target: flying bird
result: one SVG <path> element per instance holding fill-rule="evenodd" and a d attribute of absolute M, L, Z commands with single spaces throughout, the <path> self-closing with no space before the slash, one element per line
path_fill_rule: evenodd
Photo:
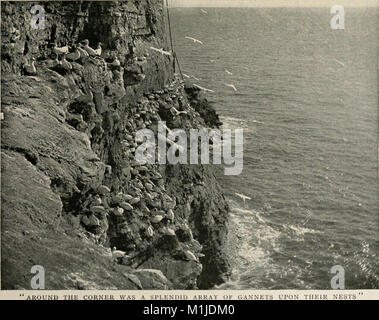
<path fill-rule="evenodd" d="M 159 49 L 154 47 L 150 47 L 151 50 L 161 53 L 162 55 L 166 55 L 170 56 L 172 55 L 171 52 L 169 52 L 162 49 L 164 48 Z"/>
<path fill-rule="evenodd" d="M 225 68 L 225 72 L 229 75 L 233 75 L 233 73 L 226 69 Z"/>
<path fill-rule="evenodd" d="M 247 200 L 251 200 L 251 198 L 243 194 L 236 193 L 234 194 L 241 198 L 244 202 L 244 206 L 245 205 L 245 201 Z"/>
<path fill-rule="evenodd" d="M 238 91 L 236 87 L 232 84 L 224 84 L 227 86 L 231 88 L 235 91 Z"/>
<path fill-rule="evenodd" d="M 179 111 L 174 107 L 171 108 L 171 109 L 174 113 L 175 111 L 175 116 L 179 116 L 181 114 L 187 114 L 187 111 Z"/>
<path fill-rule="evenodd" d="M 199 40 L 192 37 L 187 36 L 184 38 L 191 40 L 195 43 L 203 44 L 203 42 Z"/>
<path fill-rule="evenodd" d="M 202 9 L 200 9 L 202 13 L 207 14 L 209 13 L 205 10 L 203 9 Z"/>
<path fill-rule="evenodd" d="M 334 59 L 336 62 L 342 66 L 344 66 L 346 65 L 342 62 L 336 59 Z"/>
<path fill-rule="evenodd" d="M 215 91 L 202 87 L 196 84 L 194 84 L 194 86 L 201 90 L 203 90 L 205 92 L 209 92 L 214 93 Z"/>

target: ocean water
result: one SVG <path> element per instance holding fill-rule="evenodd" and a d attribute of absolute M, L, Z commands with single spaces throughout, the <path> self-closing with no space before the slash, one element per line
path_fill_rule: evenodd
<path fill-rule="evenodd" d="M 345 30 L 332 30 L 330 26 L 330 9 L 251 9 L 209 8 L 205 14 L 198 9 L 175 9 L 170 11 L 174 45 L 184 74 L 192 77 L 193 82 L 216 92 L 207 96 L 220 115 L 225 128 L 244 128 L 244 170 L 240 176 L 223 176 L 220 169 L 220 179 L 231 207 L 231 219 L 237 228 L 238 252 L 233 262 L 233 276 L 222 288 L 248 289 L 330 289 L 331 269 L 334 265 L 340 265 L 345 269 L 346 289 L 379 287 L 378 266 L 379 231 L 377 153 L 378 120 L 377 11 L 372 9 L 346 9 Z M 252 198 L 244 203 L 235 193 L 242 193 Z M 203 45 L 187 40 L 186 35 L 203 41 Z M 225 84 L 235 84 L 237 92 Z"/>

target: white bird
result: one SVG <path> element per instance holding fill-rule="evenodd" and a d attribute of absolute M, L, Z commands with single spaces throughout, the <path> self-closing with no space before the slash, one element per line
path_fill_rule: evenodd
<path fill-rule="evenodd" d="M 101 56 L 102 50 L 102 44 L 100 41 L 97 46 L 96 50 L 94 50 L 98 56 Z"/>
<path fill-rule="evenodd" d="M 342 62 L 336 59 L 334 59 L 336 62 L 342 66 L 344 66 L 346 65 Z"/>
<path fill-rule="evenodd" d="M 31 75 L 35 75 L 37 72 L 35 65 L 35 59 L 33 56 L 31 59 L 31 63 L 28 63 L 27 60 L 23 60 L 25 61 L 24 67 L 27 74 Z"/>
<path fill-rule="evenodd" d="M 80 44 L 79 45 L 77 48 L 77 49 L 80 53 L 82 58 L 83 57 L 89 57 L 89 55 L 87 51 L 83 49 L 85 48 L 82 46 L 84 45 Z"/>
<path fill-rule="evenodd" d="M 172 107 L 171 110 L 173 110 L 175 112 L 175 116 L 179 116 L 181 114 L 187 114 L 187 111 L 179 111 L 174 107 Z"/>
<path fill-rule="evenodd" d="M 183 76 L 186 78 L 192 78 L 188 75 L 183 73 Z"/>
<path fill-rule="evenodd" d="M 195 43 L 203 44 L 203 42 L 199 40 L 192 37 L 186 36 L 185 37 L 185 38 L 191 40 Z"/>
<path fill-rule="evenodd" d="M 75 61 L 79 59 L 81 56 L 80 52 L 75 46 L 75 51 L 66 55 L 66 59 L 71 61 Z"/>
<path fill-rule="evenodd" d="M 99 56 L 98 52 L 99 51 L 95 50 L 89 46 L 89 41 L 90 40 L 86 39 L 81 42 L 83 46 L 83 48 L 89 55 L 90 56 Z M 100 48 L 100 52 L 101 54 L 101 50 Z"/>
<path fill-rule="evenodd" d="M 200 9 L 202 13 L 203 11 L 204 14 L 208 14 L 208 12 L 206 10 L 202 9 Z"/>
<path fill-rule="evenodd" d="M 61 64 L 63 68 L 69 71 L 72 70 L 72 66 L 71 63 L 66 60 L 66 54 L 64 54 L 62 58 Z"/>
<path fill-rule="evenodd" d="M 224 84 L 227 86 L 231 88 L 235 91 L 238 91 L 236 87 L 232 84 Z"/>
<path fill-rule="evenodd" d="M 58 48 L 55 44 L 53 50 L 58 56 L 60 54 L 64 54 L 69 52 L 69 50 L 68 46 L 59 47 Z"/>
<path fill-rule="evenodd" d="M 121 65 L 121 64 L 117 57 L 115 57 L 112 63 L 108 63 L 109 66 L 118 67 Z"/>
<path fill-rule="evenodd" d="M 116 250 L 116 247 L 113 247 L 112 250 L 112 258 L 115 259 L 121 258 L 125 256 L 126 254 L 126 252 L 118 250 Z"/>
<path fill-rule="evenodd" d="M 251 200 L 251 198 L 245 195 L 237 193 L 234 194 L 236 195 L 242 199 L 243 199 L 244 203 L 244 205 L 246 200 Z"/>
<path fill-rule="evenodd" d="M 213 93 L 216 91 L 213 91 L 213 90 L 202 87 L 196 84 L 194 84 L 194 86 L 201 90 L 203 90 L 205 92 L 209 92 Z"/>
<path fill-rule="evenodd" d="M 151 50 L 161 53 L 162 55 L 166 55 L 170 56 L 172 55 L 171 52 L 169 52 L 162 49 L 164 48 L 159 49 L 154 47 L 150 47 Z"/>
<path fill-rule="evenodd" d="M 233 75 L 233 73 L 226 69 L 225 68 L 225 72 L 229 75 Z"/>

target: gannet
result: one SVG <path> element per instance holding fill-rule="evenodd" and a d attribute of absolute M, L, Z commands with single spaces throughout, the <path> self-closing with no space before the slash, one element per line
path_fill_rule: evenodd
<path fill-rule="evenodd" d="M 336 59 L 334 59 L 336 62 L 342 66 L 344 66 L 346 65 L 342 62 Z"/>
<path fill-rule="evenodd" d="M 25 62 L 24 67 L 27 74 L 31 75 L 35 75 L 37 71 L 35 65 L 35 59 L 33 56 L 31 59 L 31 63 L 27 63 L 26 59 L 24 60 Z"/>
<path fill-rule="evenodd" d="M 174 107 L 170 108 L 175 112 L 175 116 L 179 116 L 181 114 L 187 114 L 187 111 L 179 111 Z"/>
<path fill-rule="evenodd" d="M 150 49 L 160 53 L 163 55 L 167 55 L 170 56 L 172 55 L 171 52 L 169 52 L 162 49 L 164 48 L 159 49 L 154 47 L 150 47 Z"/>
<path fill-rule="evenodd" d="M 81 42 L 83 46 L 83 49 L 91 56 L 99 56 L 98 52 L 99 51 L 95 50 L 89 46 L 89 41 L 90 40 L 86 39 Z M 100 52 L 101 54 L 101 50 L 100 48 Z"/>
<path fill-rule="evenodd" d="M 66 59 L 71 61 L 75 61 L 79 59 L 81 56 L 80 52 L 76 46 L 74 47 L 75 51 L 66 55 Z"/>
<path fill-rule="evenodd" d="M 202 87 L 196 84 L 194 84 L 194 86 L 201 90 L 206 91 L 204 92 L 209 92 L 214 93 L 215 91 Z"/>
<path fill-rule="evenodd" d="M 69 50 L 68 46 L 61 47 L 57 47 L 55 44 L 53 49 L 54 51 L 57 55 L 62 54 L 64 54 L 69 52 Z"/>
<path fill-rule="evenodd" d="M 202 13 L 207 14 L 208 12 L 206 10 L 202 9 L 200 9 Z"/>
<path fill-rule="evenodd" d="M 118 250 L 116 250 L 116 247 L 113 247 L 112 250 L 112 258 L 115 259 L 124 257 L 126 254 L 126 252 Z"/>
<path fill-rule="evenodd" d="M 229 87 L 230 87 L 235 91 L 237 91 L 237 88 L 232 84 L 224 84 Z"/>
<path fill-rule="evenodd" d="M 101 56 L 102 50 L 102 46 L 101 48 L 102 44 L 103 43 L 99 42 L 98 43 L 96 50 L 94 50 L 98 56 Z"/>
<path fill-rule="evenodd" d="M 203 44 L 203 42 L 199 40 L 192 37 L 186 36 L 185 37 L 185 38 L 191 40 L 195 43 Z"/>
<path fill-rule="evenodd" d="M 183 76 L 186 78 L 192 78 L 188 75 L 183 73 Z"/>
<path fill-rule="evenodd" d="M 243 199 L 244 203 L 244 205 L 246 200 L 251 200 L 251 198 L 245 195 L 237 193 L 234 194 Z"/>
<path fill-rule="evenodd" d="M 62 58 L 61 64 L 63 68 L 69 71 L 72 70 L 72 66 L 71 63 L 66 60 L 66 54 L 64 54 Z"/>
<path fill-rule="evenodd" d="M 233 75 L 233 73 L 226 69 L 225 68 L 225 72 L 229 75 Z"/>

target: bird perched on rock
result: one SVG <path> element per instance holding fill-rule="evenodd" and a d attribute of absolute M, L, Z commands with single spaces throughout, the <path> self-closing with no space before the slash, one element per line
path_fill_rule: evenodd
<path fill-rule="evenodd" d="M 74 46 L 74 52 L 72 52 L 66 55 L 66 59 L 70 61 L 76 61 L 76 60 L 80 59 L 81 55 L 80 52 L 76 46 Z"/>
<path fill-rule="evenodd" d="M 53 49 L 54 53 L 58 54 L 56 55 L 66 54 L 70 51 L 69 50 L 68 46 L 58 47 L 54 42 L 54 47 Z"/>
<path fill-rule="evenodd" d="M 125 256 L 126 254 L 126 252 L 119 250 L 116 249 L 116 247 L 113 247 L 112 250 L 112 258 L 115 259 L 121 258 Z"/>
<path fill-rule="evenodd" d="M 94 50 L 97 55 L 100 56 L 101 56 L 102 50 L 102 43 L 100 42 L 98 42 L 97 48 Z"/>
<path fill-rule="evenodd" d="M 83 48 L 89 55 L 90 56 L 99 56 L 101 53 L 101 43 L 99 43 L 100 47 L 100 49 L 94 49 L 89 46 L 89 41 L 90 40 L 86 39 L 81 42 Z"/>
<path fill-rule="evenodd" d="M 62 61 L 61 59 L 61 64 L 64 69 L 68 71 L 72 70 L 72 66 L 71 63 L 66 60 L 66 54 L 63 54 Z"/>
<path fill-rule="evenodd" d="M 109 63 L 108 62 L 108 66 L 116 68 L 121 66 L 121 64 L 118 58 L 116 56 L 113 60 L 113 62 Z"/>
<path fill-rule="evenodd" d="M 35 66 L 35 59 L 33 56 L 30 60 L 31 62 L 29 63 L 25 58 L 24 62 L 24 66 L 25 74 L 30 75 L 36 75 L 37 71 L 37 70 Z"/>
<path fill-rule="evenodd" d="M 84 48 L 82 44 L 80 44 L 77 46 L 77 50 L 80 52 L 81 58 L 88 57 L 89 57 L 89 54 L 88 53 Z"/>

